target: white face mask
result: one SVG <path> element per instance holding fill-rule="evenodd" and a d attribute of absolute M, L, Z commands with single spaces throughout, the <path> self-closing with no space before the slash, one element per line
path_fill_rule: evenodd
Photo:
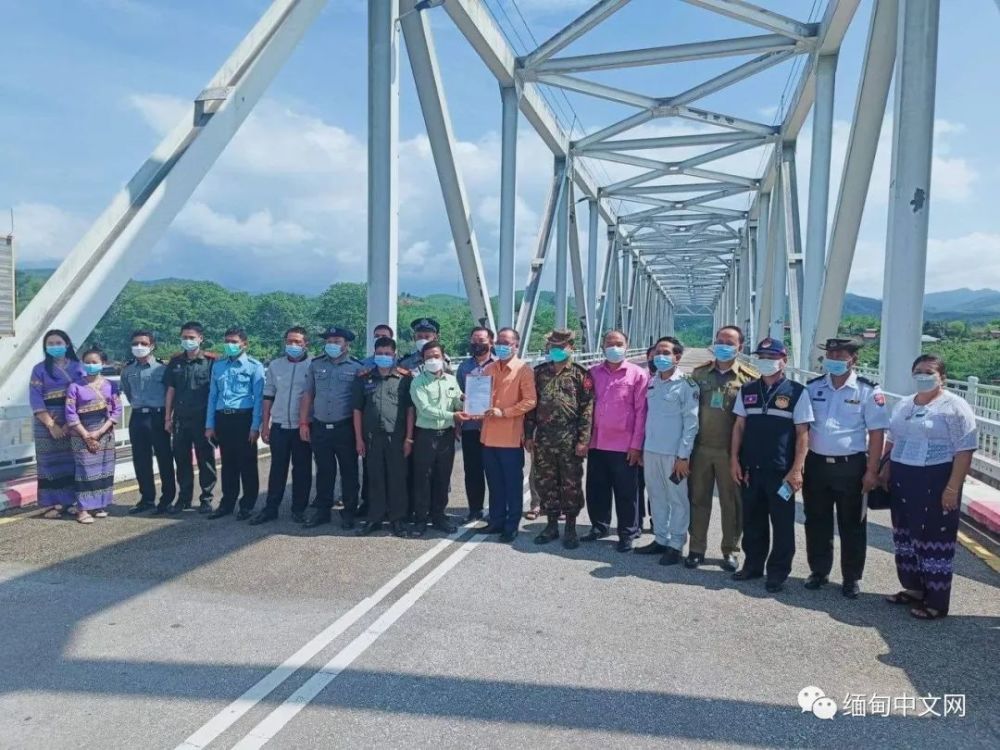
<path fill-rule="evenodd" d="M 442 370 L 444 366 L 444 362 L 443 359 L 437 358 L 431 358 L 423 361 L 423 366 L 428 372 L 436 374 Z"/>
<path fill-rule="evenodd" d="M 414 343 L 417 352 L 421 351 L 425 347 L 429 340 L 423 339 L 417 339 Z"/>
<path fill-rule="evenodd" d="M 940 385 L 940 381 L 938 375 L 931 373 L 917 373 L 912 376 L 918 393 L 927 393 L 935 390 Z"/>
<path fill-rule="evenodd" d="M 777 374 L 781 370 L 782 366 L 781 360 L 775 360 L 759 358 L 755 358 L 755 366 L 762 376 L 769 376 Z"/>
<path fill-rule="evenodd" d="M 149 355 L 152 351 L 151 347 L 141 345 L 131 346 L 131 351 L 133 355 L 137 358 L 143 358 Z"/>

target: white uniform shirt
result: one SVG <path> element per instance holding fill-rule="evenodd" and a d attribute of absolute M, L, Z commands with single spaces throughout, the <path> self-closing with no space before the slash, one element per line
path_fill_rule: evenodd
<path fill-rule="evenodd" d="M 901 400 L 892 412 L 889 439 L 893 446 L 891 456 L 892 461 L 912 466 L 929 466 L 950 463 L 956 453 L 976 449 L 978 445 L 977 426 L 974 411 L 963 398 L 945 391 L 926 405 L 915 404 L 913 395 Z"/>
<path fill-rule="evenodd" d="M 813 406 L 815 421 L 811 424 L 809 434 L 809 446 L 811 451 L 823 456 L 847 456 L 867 451 L 867 431 L 889 428 L 890 411 L 886 406 L 885 398 L 879 386 L 851 372 L 843 386 L 835 388 L 830 375 L 812 380 L 806 386 Z"/>
<path fill-rule="evenodd" d="M 700 391 L 698 385 L 676 369 L 666 381 L 656 372 L 650 379 L 646 390 L 647 404 L 644 450 L 653 453 L 688 459 L 691 453 L 699 424 L 698 420 Z"/>

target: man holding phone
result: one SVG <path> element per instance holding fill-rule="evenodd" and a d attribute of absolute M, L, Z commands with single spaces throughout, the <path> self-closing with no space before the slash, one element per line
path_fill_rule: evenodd
<path fill-rule="evenodd" d="M 808 449 L 809 426 L 814 420 L 812 404 L 804 386 L 784 377 L 784 369 L 787 363 L 787 350 L 780 340 L 765 337 L 756 348 L 754 365 L 762 376 L 742 386 L 733 411 L 736 417 L 732 438 L 730 468 L 733 481 L 742 488 L 744 566 L 732 576 L 737 580 L 747 580 L 767 575 L 766 588 L 771 594 L 781 591 L 790 572 L 794 555 L 795 493 L 802 487 L 804 464 Z M 769 521 L 773 538 L 769 551 Z"/>
<path fill-rule="evenodd" d="M 651 358 L 656 371 L 646 388 L 647 410 L 643 458 L 646 487 L 649 496 L 655 539 L 653 543 L 635 550 L 637 554 L 661 554 L 660 565 L 675 565 L 680 561 L 687 534 L 689 521 L 688 478 L 690 471 L 690 457 L 699 423 L 699 387 L 691 378 L 682 374 L 678 366 L 684 351 L 682 343 L 674 337 L 663 337 L 657 341 Z"/>

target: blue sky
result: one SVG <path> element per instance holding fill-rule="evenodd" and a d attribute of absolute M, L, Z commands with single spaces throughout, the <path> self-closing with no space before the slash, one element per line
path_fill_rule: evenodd
<path fill-rule="evenodd" d="M 52 266 L 71 248 L 114 193 L 129 178 L 268 4 L 261 0 L 0 0 L 0 22 L 4 30 L 0 60 L 0 208 L 14 207 L 20 263 Z M 336 281 L 363 279 L 365 242 L 366 4 L 361 0 L 333 0 L 188 205 L 145 261 L 139 278 L 174 276 L 210 279 L 234 288 L 315 292 Z M 1000 190 L 1000 151 L 995 130 L 1000 104 L 986 92 L 996 89 L 1000 17 L 994 0 L 950 0 L 942 4 L 928 277 L 929 292 L 965 286 L 1000 288 L 1000 214 L 994 206 Z M 499 94 L 493 79 L 441 9 L 430 11 L 458 148 L 490 290 L 495 292 L 499 166 Z M 403 56 L 400 149 L 400 289 L 416 293 L 462 291 L 419 108 Z M 757 34 L 756 29 L 672 0 L 636 0 L 563 54 Z M 551 167 L 550 155 L 522 118 L 517 219 L 518 286 L 525 278 Z M 880 297 L 890 150 L 888 122 L 880 147 L 850 290 Z M 548 36 L 589 4 L 584 0 L 502 0 L 487 0 L 519 51 Z M 864 0 L 842 49 L 838 74 L 834 166 L 836 192 L 858 80 L 871 4 Z M 592 78 L 661 97 L 741 62 L 739 58 L 595 74 Z M 770 123 L 786 86 L 790 66 L 779 66 L 699 105 Z M 621 108 L 570 93 L 568 103 L 556 94 L 558 108 L 578 132 L 592 131 L 627 113 Z M 820 13 L 823 0 L 788 0 L 761 4 L 802 20 Z M 800 138 L 800 190 L 807 188 L 809 122 Z M 696 132 L 663 120 L 634 134 Z M 731 166 L 753 171 L 761 155 L 750 151 Z"/>

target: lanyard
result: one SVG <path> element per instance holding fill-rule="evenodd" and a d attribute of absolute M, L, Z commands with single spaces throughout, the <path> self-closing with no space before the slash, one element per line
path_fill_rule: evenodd
<path fill-rule="evenodd" d="M 771 398 L 772 398 L 786 379 L 782 378 L 765 391 L 763 378 L 759 382 L 759 390 L 762 401 L 761 407 L 762 411 L 762 415 L 767 416 Z"/>

